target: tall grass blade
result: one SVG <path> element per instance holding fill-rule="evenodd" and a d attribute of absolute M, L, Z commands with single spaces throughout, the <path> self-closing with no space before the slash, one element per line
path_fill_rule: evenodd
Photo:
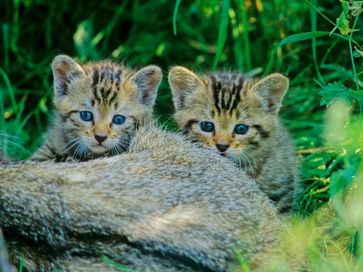
<path fill-rule="evenodd" d="M 307 32 L 296 34 L 295 34 L 288 36 L 279 42 L 278 46 L 276 47 L 281 47 L 289 43 L 294 43 L 315 38 L 324 36 L 328 36 L 330 33 L 331 32 L 323 31 L 313 31 L 311 32 Z"/>
<path fill-rule="evenodd" d="M 247 9 L 245 5 L 243 5 L 242 10 L 242 14 L 243 34 L 243 47 L 244 57 L 246 65 L 246 70 L 248 71 L 252 69 L 252 67 L 251 62 L 252 64 L 251 57 L 250 47 L 249 30 L 249 24 L 247 12 Z"/>
<path fill-rule="evenodd" d="M 177 21 L 177 17 L 178 11 L 181 1 L 182 0 L 176 0 L 176 1 L 173 14 L 173 33 L 175 37 L 177 34 L 177 27 L 176 25 Z"/>
<path fill-rule="evenodd" d="M 319 81 L 325 84 L 324 78 L 322 77 L 318 63 L 317 58 L 316 41 L 316 37 L 313 37 L 312 40 L 312 53 L 315 70 L 317 74 Z M 317 14 L 316 10 L 312 9 L 311 8 L 310 14 L 311 22 L 311 26 L 312 32 L 315 32 L 317 28 Z"/>
<path fill-rule="evenodd" d="M 217 50 L 213 63 L 213 70 L 215 70 L 216 69 L 223 51 L 224 45 L 227 37 L 228 25 L 229 18 L 230 0 L 224 0 L 223 2 L 221 18 L 220 22 L 218 38 L 217 43 Z"/>
<path fill-rule="evenodd" d="M 0 69 L 0 76 L 3 80 L 5 84 L 6 88 L 8 91 L 8 92 L 10 99 L 13 110 L 16 111 L 17 107 L 17 105 L 15 97 L 14 88 L 12 86 L 9 78 L 5 72 L 1 67 Z"/>
<path fill-rule="evenodd" d="M 318 13 L 327 21 L 331 24 L 335 26 L 335 23 L 331 20 L 324 14 L 321 12 L 319 8 L 308 0 L 305 0 L 305 2 L 306 2 Z"/>
<path fill-rule="evenodd" d="M 345 36 L 340 34 L 327 32 L 328 31 L 310 31 L 312 32 L 307 32 L 296 34 L 295 34 L 288 36 L 279 42 L 277 48 L 281 47 L 289 43 L 294 43 L 302 41 L 320 37 L 327 36 L 335 36 L 347 41 L 350 41 L 355 44 L 359 46 L 359 44 L 355 40 L 350 37 Z"/>

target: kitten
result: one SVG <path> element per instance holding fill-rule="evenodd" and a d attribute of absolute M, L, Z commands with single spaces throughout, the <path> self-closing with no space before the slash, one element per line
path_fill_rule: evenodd
<path fill-rule="evenodd" d="M 69 158 L 80 160 L 91 159 L 106 155 L 114 155 L 124 152 L 127 148 L 129 140 L 133 132 L 137 127 L 152 119 L 152 109 L 155 102 L 158 87 L 162 77 L 161 69 L 156 66 L 148 66 L 138 71 L 132 70 L 124 66 L 108 61 L 103 61 L 81 65 L 67 55 L 60 55 L 54 58 L 52 66 L 54 81 L 54 101 L 55 108 L 53 124 L 49 132 L 45 144 L 33 155 L 32 160 L 46 160 L 55 159 L 59 161 Z"/>
<path fill-rule="evenodd" d="M 276 205 L 281 213 L 287 213 L 291 211 L 295 197 L 298 180 L 296 156 L 292 142 L 288 132 L 281 123 L 278 116 L 282 100 L 288 88 L 288 79 L 280 74 L 273 74 L 261 79 L 245 78 L 242 74 L 225 72 L 205 75 L 197 75 L 184 67 L 175 67 L 170 70 L 169 81 L 172 90 L 174 104 L 176 111 L 174 116 L 180 128 L 194 140 L 202 143 L 205 147 L 231 159 L 256 180 L 260 187 Z"/>

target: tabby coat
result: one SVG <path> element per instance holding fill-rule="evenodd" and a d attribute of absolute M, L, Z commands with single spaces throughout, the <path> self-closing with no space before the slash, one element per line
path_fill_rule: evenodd
<path fill-rule="evenodd" d="M 102 156 L 119 154 L 126 150 L 130 139 L 137 126 L 142 125 L 147 121 L 152 119 L 152 110 L 162 75 L 160 68 L 156 66 L 148 66 L 138 71 L 132 70 L 124 66 L 108 61 L 103 61 L 81 65 L 71 58 L 64 55 L 60 55 L 54 58 L 52 66 L 54 81 L 54 97 L 53 101 L 55 106 L 54 119 L 45 144 L 33 155 L 32 160 L 47 160 L 51 159 L 64 160 L 69 157 L 81 160 L 91 159 Z"/>
<path fill-rule="evenodd" d="M 174 116 L 180 128 L 195 141 L 202 143 L 204 147 L 231 159 L 257 181 L 260 187 L 277 206 L 281 213 L 289 213 L 292 208 L 296 193 L 298 180 L 296 157 L 293 145 L 288 132 L 282 124 L 278 116 L 282 100 L 288 88 L 288 79 L 280 74 L 273 74 L 261 79 L 247 78 L 238 73 L 224 72 L 202 75 L 198 75 L 183 67 L 175 67 L 170 70 L 169 81 L 173 94 L 173 99 L 176 111 Z"/>

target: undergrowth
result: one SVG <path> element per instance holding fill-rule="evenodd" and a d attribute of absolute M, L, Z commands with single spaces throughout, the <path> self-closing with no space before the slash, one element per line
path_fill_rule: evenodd
<path fill-rule="evenodd" d="M 83 61 L 110 58 L 134 67 L 152 63 L 160 65 L 166 73 L 169 67 L 176 64 L 187 66 L 197 70 L 213 70 L 220 69 L 237 70 L 257 75 L 278 71 L 290 77 L 290 88 L 281 113 L 285 123 L 294 137 L 300 161 L 303 190 L 299 197 L 297 214 L 305 218 L 330 201 L 351 242 L 350 251 L 358 266 L 362 258 L 357 240 L 361 225 L 351 223 L 344 214 L 351 212 L 345 205 L 345 197 L 355 183 L 357 189 L 362 176 L 361 164 L 363 135 L 362 128 L 363 86 L 362 82 L 363 38 L 361 14 L 363 10 L 363 1 L 274 0 L 270 1 L 253 0 L 239 1 L 235 0 L 181 1 L 156 0 L 152 1 L 126 0 L 117 5 L 111 1 L 82 1 L 6 0 L 0 2 L 0 115 L 0 146 L 8 156 L 17 159 L 26 159 L 43 142 L 51 111 L 52 84 L 50 63 L 55 54 L 66 53 Z M 164 79 L 159 92 L 156 109 L 160 121 L 172 129 L 174 125 L 170 118 L 173 110 L 170 91 Z M 313 270 L 326 269 L 322 261 L 313 254 L 310 258 Z M 335 103 L 342 100 L 345 104 Z"/>

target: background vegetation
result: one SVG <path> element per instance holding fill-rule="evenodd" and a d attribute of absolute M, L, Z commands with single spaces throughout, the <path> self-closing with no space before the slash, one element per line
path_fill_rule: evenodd
<path fill-rule="evenodd" d="M 0 132 L 0 144 L 7 154 L 18 159 L 25 159 L 41 144 L 51 113 L 52 83 L 50 65 L 52 58 L 59 53 L 65 53 L 82 60 L 110 58 L 121 61 L 133 67 L 154 63 L 160 65 L 166 72 L 170 66 L 177 64 L 188 66 L 198 70 L 232 69 L 258 75 L 267 74 L 273 71 L 281 72 L 290 77 L 291 85 L 281 113 L 295 140 L 301 164 L 301 172 L 304 188 L 299 200 L 298 215 L 307 216 L 330 199 L 336 200 L 333 205 L 345 233 L 349 237 L 349 258 L 360 259 L 357 240 L 361 224 L 353 224 L 346 215 L 345 199 L 354 178 L 359 181 L 362 176 L 357 173 L 361 164 L 363 136 L 362 132 L 363 122 L 361 113 L 363 104 L 362 67 L 363 23 L 359 16 L 363 10 L 363 1 L 271 0 L 208 0 L 181 1 L 159 0 L 88 1 L 4 0 L 0 2 Z M 168 127 L 174 128 L 170 117 L 173 111 L 170 92 L 165 79 L 159 92 L 156 110 L 161 122 L 167 122 Z M 326 113 L 327 105 L 334 104 L 335 100 L 345 101 Z M 321 258 L 316 258 L 320 253 L 310 260 L 320 269 Z M 361 263 L 353 262 L 358 268 Z"/>

